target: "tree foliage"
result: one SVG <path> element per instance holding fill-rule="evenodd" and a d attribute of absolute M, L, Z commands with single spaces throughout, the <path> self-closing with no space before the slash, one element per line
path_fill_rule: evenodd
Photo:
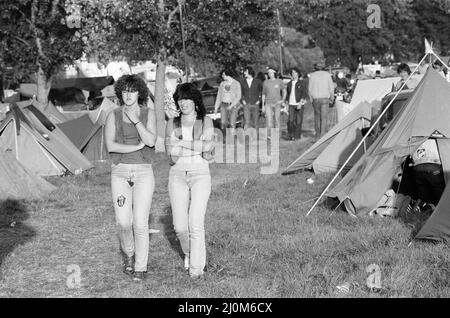
<path fill-rule="evenodd" d="M 450 42 L 450 35 L 447 31 L 450 26 L 450 2 L 446 0 L 423 1 L 403 0 L 386 0 L 382 1 L 366 0 L 359 0 L 347 1 L 338 0 L 334 1 L 325 1 L 307 6 L 301 1 L 296 4 L 292 4 L 296 9 L 289 8 L 284 11 L 287 23 L 303 32 L 311 34 L 323 51 L 330 64 L 338 58 L 347 65 L 352 67 L 356 66 L 358 56 L 362 56 L 364 61 L 368 62 L 373 56 L 381 61 L 386 53 L 392 53 L 399 60 L 416 60 L 422 56 L 424 51 L 424 37 L 435 39 L 435 43 L 444 51 L 448 50 Z M 367 10 L 369 4 L 378 4 L 381 9 L 381 28 L 368 28 L 367 21 L 370 14 Z M 303 11 L 302 18 L 296 19 L 292 12 L 297 13 Z"/>
<path fill-rule="evenodd" d="M 60 67 L 80 57 L 84 47 L 80 32 L 75 28 L 70 28 L 66 22 L 68 14 L 65 1 L 35 0 L 3 0 L 0 4 L 0 68 L 12 67 L 14 76 L 19 78 L 41 69 L 45 75 L 49 78 L 58 71 Z"/>
<path fill-rule="evenodd" d="M 443 55 L 450 55 L 450 0 L 432 0 L 428 1 L 413 1 L 413 8 L 417 15 L 417 23 L 422 35 L 434 43 L 434 45 Z"/>
<path fill-rule="evenodd" d="M 215 0 L 195 0 L 186 5 L 186 42 L 189 55 L 199 57 L 213 61 L 220 65 L 236 67 L 240 65 L 255 62 L 263 47 L 277 37 L 277 25 L 274 1 L 254 1 L 232 0 L 219 1 Z"/>
<path fill-rule="evenodd" d="M 105 63 L 118 57 L 125 57 L 131 61 L 154 59 L 183 66 L 185 59 L 183 48 L 179 2 L 183 3 L 182 8 L 187 60 L 196 63 L 211 63 L 220 67 L 259 63 L 263 48 L 277 40 L 278 34 L 277 8 L 281 13 L 281 22 L 283 26 L 293 27 L 305 34 L 310 34 L 324 53 L 329 63 L 338 58 L 347 65 L 354 66 L 359 54 L 369 60 L 372 56 L 380 57 L 387 52 L 393 53 L 398 59 L 416 59 L 423 53 L 423 37 L 431 39 L 444 55 L 450 48 L 450 0 L 415 1 L 411 0 L 311 0 L 191 0 L 187 1 L 171 0 L 144 0 L 140 1 L 120 0 L 3 0 L 0 4 L 0 69 L 13 66 L 15 76 L 19 78 L 40 68 L 49 79 L 62 65 L 71 63 L 84 52 Z M 367 7 L 370 2 L 381 6 L 381 28 L 370 29 L 367 25 Z M 81 19 L 75 24 L 69 18 L 75 15 L 78 6 Z"/>

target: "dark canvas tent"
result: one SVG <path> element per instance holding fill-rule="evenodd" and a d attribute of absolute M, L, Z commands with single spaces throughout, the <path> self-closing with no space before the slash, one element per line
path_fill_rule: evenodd
<path fill-rule="evenodd" d="M 8 152 L 0 151 L 0 199 L 14 198 L 15 199 L 38 199 L 56 189 L 55 187 L 40 177 L 31 172 L 15 159 L 14 155 Z"/>
<path fill-rule="evenodd" d="M 114 84 L 114 78 L 111 76 L 106 76 L 102 77 L 82 78 L 55 79 L 52 83 L 52 86 L 49 92 L 48 98 L 54 105 L 61 106 L 79 105 L 84 104 L 86 98 L 83 93 L 83 91 L 90 92 L 90 97 L 95 96 L 100 96 L 102 95 L 101 91 L 106 87 Z"/>
<path fill-rule="evenodd" d="M 409 100 L 400 110 L 393 120 L 374 142 L 369 149 L 337 185 L 325 195 L 338 198 L 350 213 L 365 212 L 373 208 L 384 193 L 391 187 L 394 174 L 408 156 L 412 154 L 425 140 L 435 133 L 442 135 L 437 141 L 446 181 L 447 181 L 450 171 L 450 84 L 434 70 L 429 68 L 423 79 Z"/>
<path fill-rule="evenodd" d="M 114 84 L 114 78 L 111 76 L 105 76 L 101 77 L 92 77 L 60 79 L 54 79 L 52 83 L 52 88 L 56 88 L 56 89 L 73 87 L 88 91 L 97 91 L 101 90 L 107 86 Z"/>
<path fill-rule="evenodd" d="M 104 126 L 92 123 L 89 115 L 86 114 L 78 118 L 58 124 L 58 126 L 81 152 L 91 161 L 99 161 L 106 160 L 108 156 L 103 136 L 103 130 Z"/>
<path fill-rule="evenodd" d="M 60 114 L 64 116 L 67 119 L 63 121 L 58 121 L 58 123 L 65 122 L 65 121 L 75 119 L 85 115 L 86 113 L 90 118 L 93 123 L 97 123 L 101 125 L 105 124 L 108 114 L 113 110 L 118 107 L 114 102 L 109 99 L 110 98 L 105 97 L 102 101 L 100 106 L 94 110 L 90 110 L 72 111 L 61 110 Z M 56 108 L 52 107 L 57 111 L 60 112 Z"/>
<path fill-rule="evenodd" d="M 0 126 L 0 149 L 4 151 L 11 151 L 19 162 L 23 164 L 25 167 L 38 175 L 43 176 L 60 175 L 69 172 L 75 174 L 93 167 L 89 161 L 73 144 L 70 140 L 44 113 L 39 110 L 44 107 L 36 105 L 37 101 L 29 101 L 19 104 L 12 104 L 11 110 L 6 117 Z"/>

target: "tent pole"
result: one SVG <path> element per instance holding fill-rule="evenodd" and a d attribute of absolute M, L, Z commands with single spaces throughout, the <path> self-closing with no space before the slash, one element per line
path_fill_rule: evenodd
<path fill-rule="evenodd" d="M 306 215 L 307 217 L 311 213 L 318 204 L 328 190 L 329 190 L 333 183 L 337 178 L 361 146 L 365 141 L 370 134 L 374 129 L 381 119 L 397 98 L 400 93 L 404 88 L 406 84 L 412 77 L 421 65 L 425 60 L 429 54 L 435 54 L 431 49 L 430 52 L 425 55 L 419 63 L 414 70 L 400 88 L 390 102 L 378 117 L 376 121 L 372 124 L 369 130 L 353 151 L 328 185 L 310 209 Z"/>

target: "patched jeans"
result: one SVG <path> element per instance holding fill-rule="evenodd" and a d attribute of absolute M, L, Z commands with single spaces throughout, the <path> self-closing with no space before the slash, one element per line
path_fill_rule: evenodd
<path fill-rule="evenodd" d="M 180 242 L 183 253 L 189 260 L 189 275 L 202 275 L 206 264 L 206 255 L 205 232 L 204 224 L 207 205 L 211 191 L 211 179 L 209 167 L 204 169 L 192 171 L 187 171 L 177 170 L 176 167 L 171 167 L 169 175 L 169 182 L 168 186 L 172 211 L 174 229 Z"/>
<path fill-rule="evenodd" d="M 116 221 L 118 228 L 120 245 L 122 250 L 128 257 L 135 256 L 135 271 L 147 271 L 148 256 L 149 250 L 149 228 L 148 224 L 151 205 L 155 182 L 152 166 L 151 164 L 118 164 L 112 166 L 111 179 L 111 185 Z"/>

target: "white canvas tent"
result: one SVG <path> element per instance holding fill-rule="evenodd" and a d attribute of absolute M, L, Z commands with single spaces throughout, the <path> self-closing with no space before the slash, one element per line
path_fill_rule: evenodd
<path fill-rule="evenodd" d="M 381 106 L 381 101 L 384 96 L 392 91 L 392 87 L 401 79 L 398 77 L 393 77 L 391 78 L 379 79 L 359 80 L 355 89 L 355 91 L 352 97 L 351 103 L 347 103 L 340 101 L 337 102 L 336 105 L 338 116 L 338 122 L 340 121 L 354 109 L 362 103 L 368 103 L 374 106 Z"/>
<path fill-rule="evenodd" d="M 77 174 L 89 169 L 93 167 L 89 161 L 73 144 L 70 140 L 40 109 L 44 108 L 35 101 L 27 101 L 12 104 L 11 110 L 3 121 L 0 126 L 0 150 L 12 152 L 16 159 L 28 169 L 40 176 L 47 176 L 60 175 L 68 173 Z"/>
<path fill-rule="evenodd" d="M 0 200 L 9 199 L 38 199 L 57 189 L 55 187 L 23 166 L 20 162 L 18 162 L 12 153 L 8 152 L 0 151 Z"/>

